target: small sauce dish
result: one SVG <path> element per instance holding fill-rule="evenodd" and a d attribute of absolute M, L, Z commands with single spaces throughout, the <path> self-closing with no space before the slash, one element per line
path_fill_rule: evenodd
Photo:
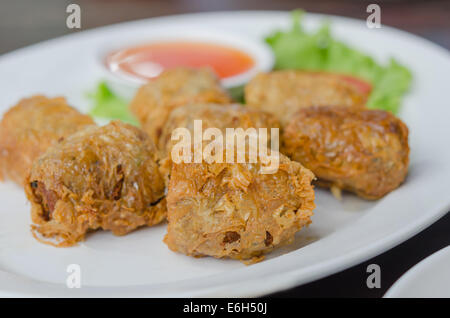
<path fill-rule="evenodd" d="M 196 29 L 188 30 L 167 30 L 145 37 L 129 39 L 106 49 L 100 54 L 100 58 L 107 83 L 115 93 L 130 100 L 139 87 L 155 78 L 166 69 L 178 67 L 210 67 L 220 79 L 223 86 L 227 88 L 242 86 L 258 73 L 271 70 L 275 59 L 270 49 L 263 40 L 259 41 L 239 35 L 210 30 Z"/>

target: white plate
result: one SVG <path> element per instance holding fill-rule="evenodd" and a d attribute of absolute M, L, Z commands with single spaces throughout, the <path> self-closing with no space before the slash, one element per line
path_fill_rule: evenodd
<path fill-rule="evenodd" d="M 384 297 L 391 298 L 450 298 L 450 246 L 446 247 L 428 257 L 413 267 L 396 282 L 388 291 Z"/>
<path fill-rule="evenodd" d="M 162 241 L 166 225 L 142 229 L 124 237 L 115 237 L 106 231 L 91 234 L 84 243 L 72 248 L 58 249 L 35 242 L 29 232 L 29 208 L 22 190 L 11 184 L 0 184 L 0 295 L 47 296 L 257 296 L 303 284 L 334 273 L 366 260 L 402 242 L 434 222 L 450 209 L 450 150 L 448 139 L 450 135 L 450 114 L 448 77 L 450 73 L 450 59 L 447 51 L 423 39 L 392 28 L 368 29 L 365 22 L 329 16 L 336 36 L 384 61 L 393 56 L 413 70 L 414 80 L 411 92 L 406 98 L 400 115 L 410 128 L 411 163 L 409 175 L 405 184 L 381 200 L 368 202 L 347 194 L 342 202 L 336 201 L 327 191 L 317 190 L 317 206 L 312 226 L 299 232 L 295 244 L 270 254 L 265 261 L 248 267 L 236 261 L 207 258 L 197 259 L 170 252 Z M 184 27 L 206 27 L 245 34 L 250 37 L 260 38 L 277 28 L 290 25 L 290 15 L 285 12 L 229 12 L 185 15 L 159 18 L 121 24 L 78 33 L 25 48 L 0 57 L 0 108 L 4 111 L 22 97 L 37 93 L 67 96 L 70 103 L 86 111 L 85 92 L 94 87 L 103 72 L 96 61 L 97 54 L 101 48 L 142 29 L 149 30 L 177 25 L 182 33 Z M 67 266 L 72 263 L 81 265 L 82 289 L 70 289 L 66 288 Z M 307 26 L 316 26 L 325 16 L 307 15 Z"/>

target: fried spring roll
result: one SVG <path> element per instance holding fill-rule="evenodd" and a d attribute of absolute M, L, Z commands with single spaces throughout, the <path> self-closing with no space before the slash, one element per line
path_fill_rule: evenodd
<path fill-rule="evenodd" d="M 362 86 L 354 79 L 336 74 L 319 72 L 307 72 L 303 71 L 285 70 L 259 74 L 248 83 L 245 88 L 245 99 L 247 104 L 251 107 L 265 111 L 278 117 L 283 125 L 287 123 L 295 112 L 304 107 L 317 106 L 358 107 L 363 107 L 370 92 L 370 87 L 361 90 Z"/>
<path fill-rule="evenodd" d="M 187 163 L 173 164 L 167 200 L 168 208 L 168 232 L 165 238 L 165 242 L 171 250 L 195 257 L 204 256 L 239 259 L 245 262 L 252 263 L 262 260 L 264 254 L 281 245 L 291 243 L 296 232 L 310 223 L 314 207 L 314 192 L 311 183 L 314 176 L 308 169 L 280 154 L 279 170 L 272 174 L 261 174 L 262 162 L 252 163 Z"/>
<path fill-rule="evenodd" d="M 194 120 L 201 120 L 203 132 L 209 128 L 218 128 L 225 137 L 227 128 L 241 128 L 245 131 L 249 128 L 255 128 L 257 132 L 259 128 L 266 128 L 268 145 L 270 145 L 271 128 L 279 128 L 280 124 L 276 118 L 269 114 L 261 111 L 249 109 L 239 104 L 229 104 L 225 105 L 213 104 L 192 104 L 178 108 L 172 111 L 163 127 L 161 135 L 159 139 L 159 147 L 162 151 L 163 155 L 169 156 L 174 142 L 171 139 L 173 131 L 178 128 L 188 128 L 192 136 L 194 135 Z"/>
<path fill-rule="evenodd" d="M 164 124 L 172 110 L 177 107 L 192 103 L 215 103 L 222 104 L 231 102 L 231 99 L 221 87 L 217 78 L 211 70 L 207 69 L 196 69 L 176 68 L 164 72 L 156 79 L 141 87 L 130 104 L 130 109 L 140 122 L 143 130 L 147 132 L 157 145 Z"/>
<path fill-rule="evenodd" d="M 23 185 L 24 180 L 29 171 L 34 160 L 46 150 L 50 146 L 79 130 L 94 123 L 90 117 L 82 114 L 67 104 L 65 99 L 61 97 L 55 98 L 49 98 L 42 96 L 34 96 L 30 98 L 23 99 L 16 105 L 6 112 L 0 124 L 0 177 L 3 179 L 9 179 L 20 185 Z"/>
<path fill-rule="evenodd" d="M 366 199 L 377 199 L 382 197 L 399 186 L 407 176 L 409 160 L 408 128 L 402 121 L 386 111 L 328 107 L 312 107 L 299 110 L 287 126 L 283 134 L 283 153 L 307 167 L 319 178 L 318 185 L 351 191 Z"/>
<path fill-rule="evenodd" d="M 88 231 L 98 229 L 109 230 L 116 235 L 123 235 L 141 226 L 149 226 L 159 223 L 165 218 L 166 212 L 164 181 L 158 169 L 155 146 L 144 132 L 135 127 L 119 122 L 113 122 L 103 127 L 92 126 L 68 137 L 63 141 L 50 147 L 33 165 L 25 187 L 28 199 L 31 203 L 32 231 L 35 237 L 42 242 L 58 246 L 70 246 L 83 239 Z"/>

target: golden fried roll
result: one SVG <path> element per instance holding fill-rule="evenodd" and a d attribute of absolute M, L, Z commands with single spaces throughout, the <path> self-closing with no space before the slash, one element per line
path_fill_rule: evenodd
<path fill-rule="evenodd" d="M 209 128 L 219 128 L 225 137 L 226 128 L 241 128 L 246 131 L 249 128 L 254 128 L 257 130 L 260 128 L 267 128 L 267 136 L 268 144 L 270 145 L 271 128 L 278 128 L 279 130 L 280 125 L 277 119 L 273 116 L 267 113 L 261 111 L 249 109 L 239 104 L 229 104 L 225 105 L 213 104 L 192 104 L 178 108 L 171 112 L 162 130 L 161 136 L 159 140 L 159 148 L 162 152 L 162 156 L 166 157 L 170 155 L 171 148 L 176 141 L 171 141 L 172 133 L 176 128 L 188 128 L 192 137 L 194 134 L 194 120 L 202 120 L 202 127 L 203 131 Z"/>
<path fill-rule="evenodd" d="M 239 259 L 250 263 L 262 260 L 263 254 L 278 246 L 292 242 L 296 232 L 310 223 L 314 207 L 314 193 L 311 181 L 314 176 L 308 169 L 280 154 L 279 170 L 273 174 L 261 174 L 261 161 L 254 163 L 187 163 L 173 164 L 167 199 L 169 224 L 165 242 L 171 250 L 195 257 L 206 256 Z"/>
<path fill-rule="evenodd" d="M 295 112 L 302 108 L 312 106 L 322 106 L 363 107 L 370 91 L 364 91 L 357 85 L 347 77 L 336 74 L 319 72 L 311 72 L 288 70 L 259 74 L 248 83 L 245 88 L 245 99 L 247 104 L 251 107 L 268 112 L 278 117 L 283 125 L 287 123 Z"/>
<path fill-rule="evenodd" d="M 5 113 L 0 124 L 0 177 L 3 179 L 9 179 L 20 185 L 22 185 L 31 167 L 33 161 L 46 150 L 49 146 L 83 128 L 90 125 L 94 125 L 93 120 L 88 116 L 82 114 L 67 104 L 65 99 L 61 97 L 53 98 L 49 98 L 40 95 L 24 99 Z"/>
<path fill-rule="evenodd" d="M 140 88 L 136 94 L 130 105 L 130 109 L 141 123 L 143 130 L 147 132 L 157 145 L 162 128 L 170 113 L 174 108 L 185 105 L 189 103 L 230 103 L 231 99 L 220 86 L 219 81 L 213 72 L 208 69 L 197 69 L 178 68 L 164 71 L 159 77 Z"/>
<path fill-rule="evenodd" d="M 399 186 L 407 175 L 409 160 L 408 128 L 402 121 L 387 111 L 328 107 L 312 107 L 300 110 L 292 119 L 283 133 L 283 153 L 312 170 L 319 179 L 319 185 L 326 186 L 333 186 L 339 189 L 344 189 L 355 193 L 359 196 L 368 199 L 377 199 L 382 197 Z"/>
<path fill-rule="evenodd" d="M 99 229 L 109 230 L 116 235 L 123 235 L 141 226 L 157 224 L 164 219 L 166 212 L 164 193 L 165 189 L 164 183 L 156 162 L 155 147 L 147 135 L 136 127 L 116 121 L 102 127 L 89 127 L 67 138 L 63 141 L 51 147 L 35 162 L 27 179 L 25 190 L 32 207 L 32 230 L 35 237 L 40 241 L 58 246 L 70 246 L 83 239 L 87 231 Z"/>

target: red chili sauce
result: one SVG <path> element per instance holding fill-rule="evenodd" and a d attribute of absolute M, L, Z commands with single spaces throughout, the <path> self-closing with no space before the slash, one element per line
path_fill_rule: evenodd
<path fill-rule="evenodd" d="M 142 79 L 150 79 L 159 75 L 163 70 L 178 67 L 211 67 L 221 79 L 231 77 L 246 72 L 254 66 L 254 60 L 246 53 L 231 47 L 208 43 L 194 42 L 160 42 L 128 48 L 113 52 L 107 55 L 105 63 L 110 70 L 114 72 L 120 71 Z"/>

